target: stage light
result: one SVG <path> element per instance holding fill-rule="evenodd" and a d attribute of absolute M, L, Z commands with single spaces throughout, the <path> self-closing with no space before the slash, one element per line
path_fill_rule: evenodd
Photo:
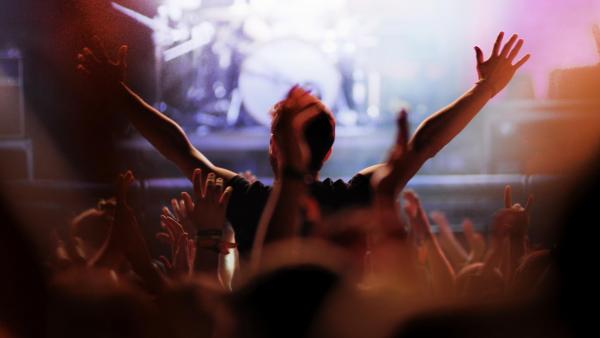
<path fill-rule="evenodd" d="M 167 0 L 164 4 L 170 7 L 176 7 L 181 9 L 185 9 L 187 10 L 199 8 L 202 4 L 202 0 Z"/>

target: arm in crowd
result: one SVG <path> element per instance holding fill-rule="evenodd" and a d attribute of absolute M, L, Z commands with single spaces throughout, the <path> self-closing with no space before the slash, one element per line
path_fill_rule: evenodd
<path fill-rule="evenodd" d="M 133 209 L 129 206 L 127 197 L 130 185 L 134 182 L 134 175 L 129 171 L 119 176 L 117 195 L 117 203 L 114 220 L 108 236 L 102 248 L 93 259 L 88 262 L 88 266 L 105 265 L 109 256 L 121 256 L 127 260 L 131 266 L 132 270 L 143 280 L 149 290 L 153 292 L 159 292 L 165 287 L 165 282 L 161 275 L 153 264 L 151 255 L 136 218 Z"/>
<path fill-rule="evenodd" d="M 525 42 L 514 34 L 506 44 L 502 46 L 504 33 L 500 33 L 496 41 L 489 59 L 484 60 L 483 52 L 479 47 L 475 47 L 476 53 L 478 76 L 479 80 L 476 85 L 450 105 L 435 113 L 422 122 L 415 132 L 409 144 L 407 157 L 411 158 L 407 163 L 404 176 L 410 178 L 416 174 L 426 160 L 434 156 L 468 125 L 468 124 L 487 103 L 497 94 L 506 87 L 518 69 L 530 59 L 528 54 L 514 64 L 514 62 Z M 360 174 L 368 174 L 374 172 L 378 166 L 374 166 L 363 170 Z"/>
<path fill-rule="evenodd" d="M 510 186 L 506 186 L 504 194 L 504 200 L 505 208 L 496 213 L 494 222 L 507 225 L 508 235 L 508 256 L 505 265 L 505 277 L 507 281 L 511 281 L 514 273 L 524 256 L 526 255 L 528 238 L 529 216 L 529 211 L 533 202 L 533 196 L 530 195 L 524 207 L 518 203 L 513 204 L 512 199 L 512 190 Z"/>
<path fill-rule="evenodd" d="M 93 81 L 99 84 L 101 88 L 111 93 L 118 103 L 126 112 L 129 119 L 139 132 L 165 157 L 177 165 L 185 176 L 191 179 L 194 169 L 201 168 L 207 175 L 210 171 L 227 181 L 236 175 L 234 172 L 215 166 L 199 151 L 192 145 L 182 128 L 174 121 L 147 103 L 128 86 L 125 82 L 127 46 L 123 46 L 119 48 L 117 61 L 111 60 L 100 40 L 95 38 L 94 50 L 86 47 L 78 54 L 78 70 L 89 77 Z"/>
<path fill-rule="evenodd" d="M 440 246 L 436 238 L 432 232 L 430 223 L 418 197 L 413 191 L 407 191 L 402 195 L 407 203 L 405 208 L 411 228 L 415 235 L 418 245 L 423 245 L 426 251 L 427 262 L 431 275 L 433 289 L 441 294 L 447 294 L 453 290 L 454 284 L 455 272 Z"/>
<path fill-rule="evenodd" d="M 310 156 L 310 151 L 303 137 L 303 132 L 306 122 L 318 114 L 320 109 L 318 100 L 300 87 L 294 87 L 289 93 L 284 105 L 281 115 L 281 124 L 282 132 L 275 137 L 275 148 L 280 154 L 282 164 L 278 167 L 280 171 L 261 217 L 253 247 L 251 259 L 254 267 L 259 263 L 263 246 L 272 242 L 291 238 L 298 234 L 300 229 L 300 204 L 308 197 L 308 188 L 306 180 L 308 173 L 308 164 Z"/>
<path fill-rule="evenodd" d="M 442 248 L 447 254 L 449 260 L 456 271 L 460 270 L 467 262 L 469 257 L 467 252 L 465 249 L 456 238 L 448 220 L 443 212 L 432 212 L 430 216 L 433 221 L 438 225 L 439 233 L 439 242 Z M 463 223 L 468 222 L 466 219 Z"/>

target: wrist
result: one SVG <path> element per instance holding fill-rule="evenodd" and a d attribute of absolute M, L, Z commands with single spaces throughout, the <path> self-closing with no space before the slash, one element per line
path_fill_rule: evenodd
<path fill-rule="evenodd" d="M 497 94 L 497 91 L 495 87 L 490 81 L 485 79 L 480 79 L 482 80 L 477 81 L 475 85 L 476 89 L 477 89 L 483 92 L 491 99 Z"/>
<path fill-rule="evenodd" d="M 238 247 L 235 242 L 229 242 L 223 239 L 223 229 L 211 228 L 213 229 L 202 229 L 197 231 L 196 238 L 196 245 L 197 249 L 208 251 L 219 254 L 227 254 L 230 249 Z"/>

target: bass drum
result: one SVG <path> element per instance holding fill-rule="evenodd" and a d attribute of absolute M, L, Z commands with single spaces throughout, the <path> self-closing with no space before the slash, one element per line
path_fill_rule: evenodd
<path fill-rule="evenodd" d="M 336 67 L 325 54 L 313 45 L 303 41 L 294 39 L 280 39 L 268 42 L 256 49 L 243 61 L 238 82 L 239 90 L 245 111 L 257 122 L 265 126 L 270 126 L 271 122 L 270 110 L 274 104 L 285 98 L 292 86 L 297 84 L 306 89 L 311 90 L 312 94 L 319 97 L 326 106 L 331 107 L 335 104 L 340 92 L 341 77 Z"/>

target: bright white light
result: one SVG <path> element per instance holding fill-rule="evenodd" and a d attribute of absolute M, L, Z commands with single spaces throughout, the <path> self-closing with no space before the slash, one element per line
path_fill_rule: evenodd
<path fill-rule="evenodd" d="M 170 7 L 176 7 L 180 9 L 195 9 L 201 6 L 202 2 L 202 0 L 166 0 L 165 5 L 169 6 Z"/>

